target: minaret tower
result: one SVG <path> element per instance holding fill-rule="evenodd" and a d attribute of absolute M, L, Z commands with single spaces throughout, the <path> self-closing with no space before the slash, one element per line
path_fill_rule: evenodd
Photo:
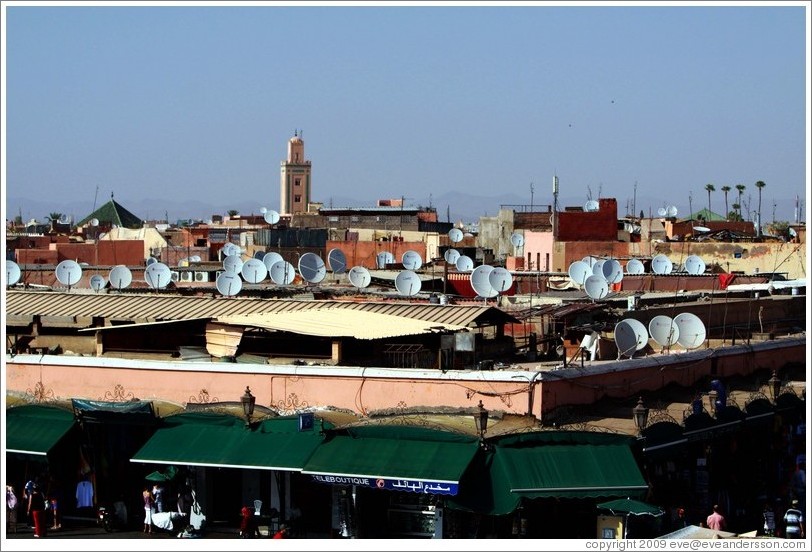
<path fill-rule="evenodd" d="M 280 215 L 290 215 L 306 212 L 311 198 L 311 162 L 304 157 L 304 145 L 301 135 L 301 131 L 295 131 L 294 136 L 289 141 L 287 159 L 281 162 L 280 201 Z"/>

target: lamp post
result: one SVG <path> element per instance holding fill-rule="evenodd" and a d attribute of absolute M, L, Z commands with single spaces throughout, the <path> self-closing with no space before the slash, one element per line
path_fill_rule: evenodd
<path fill-rule="evenodd" d="M 638 431 L 638 435 L 641 435 L 646 426 L 649 412 L 648 408 L 644 406 L 643 402 L 642 397 L 639 397 L 637 405 L 633 409 L 633 417 L 636 427 Z"/>
<path fill-rule="evenodd" d="M 716 413 L 716 404 L 718 396 L 717 390 L 713 389 L 708 392 L 708 395 L 710 402 L 711 415 L 715 417 Z"/>
<path fill-rule="evenodd" d="M 777 376 L 776 370 L 774 370 L 771 377 L 768 381 L 769 388 L 772 395 L 772 399 L 775 404 L 779 396 L 781 388 L 781 380 Z"/>
<path fill-rule="evenodd" d="M 479 433 L 481 443 L 484 447 L 484 436 L 487 429 L 488 422 L 489 416 L 489 411 L 485 409 L 483 404 L 480 399 L 478 406 L 478 410 L 474 414 L 474 420 L 477 432 Z"/>
<path fill-rule="evenodd" d="M 245 392 L 240 398 L 243 408 L 244 413 L 246 420 L 246 427 L 250 427 L 251 418 L 253 414 L 256 398 L 251 394 L 249 386 L 246 386 Z"/>

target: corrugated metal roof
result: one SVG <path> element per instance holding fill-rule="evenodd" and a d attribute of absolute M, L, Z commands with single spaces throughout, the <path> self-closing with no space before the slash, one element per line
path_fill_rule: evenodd
<path fill-rule="evenodd" d="M 432 333 L 431 328 L 458 331 L 466 329 L 466 326 L 439 323 L 430 321 L 404 318 L 400 316 L 339 308 L 318 309 L 317 317 L 313 311 L 282 312 L 218 317 L 217 322 L 221 323 L 256 327 L 299 334 L 326 337 L 350 337 L 367 340 L 388 338 L 400 336 Z"/>

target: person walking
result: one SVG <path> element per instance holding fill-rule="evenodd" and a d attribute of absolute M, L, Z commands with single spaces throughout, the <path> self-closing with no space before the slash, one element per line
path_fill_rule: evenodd
<path fill-rule="evenodd" d="M 10 528 L 15 534 L 17 531 L 17 513 L 18 501 L 13 486 L 7 485 L 6 491 L 7 505 L 7 528 Z"/>
<path fill-rule="evenodd" d="M 34 537 L 46 537 L 45 499 L 43 494 L 40 489 L 38 484 L 34 483 L 30 492 L 28 501 L 27 512 L 33 519 L 34 525 Z"/>
<path fill-rule="evenodd" d="M 770 503 L 768 502 L 764 504 L 763 514 L 764 526 L 763 524 L 764 535 L 772 537 L 776 536 L 776 526 L 775 513 Z"/>
<path fill-rule="evenodd" d="M 144 488 L 142 492 L 142 496 L 144 505 L 145 516 L 144 521 L 144 527 L 143 532 L 152 534 L 152 514 L 154 506 L 154 502 L 151 494 L 148 488 Z"/>
<path fill-rule="evenodd" d="M 782 517 L 785 524 L 785 537 L 788 539 L 801 539 L 805 538 L 804 520 L 802 511 L 798 507 L 800 502 L 796 499 L 792 499 L 791 506 Z"/>
<path fill-rule="evenodd" d="M 714 505 L 712 514 L 709 515 L 706 520 L 706 524 L 708 528 L 718 531 L 726 531 L 726 522 L 725 517 L 721 514 L 719 505 Z"/>

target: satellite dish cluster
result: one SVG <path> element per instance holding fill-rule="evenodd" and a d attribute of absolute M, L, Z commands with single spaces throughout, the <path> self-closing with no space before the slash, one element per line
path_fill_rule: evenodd
<path fill-rule="evenodd" d="M 592 256 L 588 256 L 579 261 L 572 262 L 568 269 L 568 273 L 572 281 L 583 288 L 589 297 L 594 300 L 604 299 L 608 294 L 610 285 L 621 282 L 623 278 L 623 270 L 619 262 L 615 259 L 599 259 Z"/>
<path fill-rule="evenodd" d="M 678 210 L 676 206 L 672 205 L 668 205 L 658 209 L 658 216 L 662 218 L 674 218 L 678 215 Z"/>
<path fill-rule="evenodd" d="M 663 315 L 656 316 L 651 319 L 647 329 L 642 322 L 634 319 L 624 319 L 617 323 L 614 329 L 614 336 L 618 351 L 618 359 L 624 356 L 632 358 L 635 352 L 641 350 L 648 344 L 649 336 L 653 339 L 664 349 L 678 344 L 687 349 L 693 349 L 699 347 L 706 339 L 706 328 L 700 318 L 691 313 L 683 312 L 673 318 Z"/>

